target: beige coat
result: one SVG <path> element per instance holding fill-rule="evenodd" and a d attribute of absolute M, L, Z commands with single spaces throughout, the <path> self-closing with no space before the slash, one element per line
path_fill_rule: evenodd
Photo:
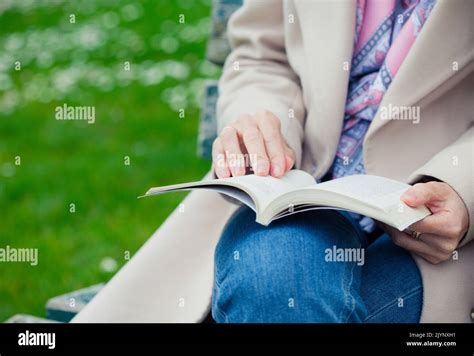
<path fill-rule="evenodd" d="M 364 158 L 367 172 L 413 183 L 425 175 L 435 177 L 451 185 L 466 203 L 470 218 L 470 228 L 457 252 L 457 258 L 434 266 L 415 257 L 422 274 L 424 294 L 421 322 L 471 322 L 471 311 L 474 307 L 474 228 L 474 2 L 467 0 L 439 0 L 384 97 L 380 107 L 420 106 L 421 118 L 418 124 L 405 120 L 382 120 L 379 110 L 364 140 Z M 229 27 L 230 37 L 234 50 L 228 59 L 220 85 L 219 116 L 220 129 L 240 114 L 266 109 L 278 115 L 282 122 L 283 135 L 297 155 L 297 166 L 319 177 L 325 174 L 333 160 L 341 129 L 349 74 L 343 64 L 351 62 L 356 1 L 282 0 L 250 0 L 233 16 Z M 195 191 L 184 200 L 184 212 L 175 211 L 134 257 L 74 321 L 79 322 L 125 321 L 132 322 L 197 322 L 204 318 L 209 310 L 213 279 L 213 252 L 223 226 L 236 207 L 212 192 Z"/>

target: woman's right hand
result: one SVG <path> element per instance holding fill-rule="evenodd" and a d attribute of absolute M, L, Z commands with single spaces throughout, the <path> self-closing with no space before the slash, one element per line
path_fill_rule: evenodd
<path fill-rule="evenodd" d="M 231 124 L 223 128 L 220 134 L 213 143 L 212 152 L 213 165 L 218 178 L 224 178 L 232 176 L 241 176 L 251 171 L 255 174 L 261 176 L 271 175 L 278 178 L 281 177 L 292 168 L 295 162 L 295 154 L 287 144 L 281 133 L 281 124 L 279 119 L 275 115 L 268 111 L 263 111 L 252 115 L 243 115 Z"/>

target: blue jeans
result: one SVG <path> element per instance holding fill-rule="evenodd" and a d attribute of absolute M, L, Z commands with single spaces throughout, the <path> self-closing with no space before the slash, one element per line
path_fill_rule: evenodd
<path fill-rule="evenodd" d="M 212 305 L 212 315 L 217 322 L 238 323 L 250 322 L 261 323 L 289 322 L 338 323 L 419 323 L 422 304 L 422 285 L 420 273 L 413 259 L 409 253 L 393 244 L 387 234 L 380 235 L 374 242 L 368 244 L 366 235 L 347 212 L 331 210 L 315 210 L 296 214 L 276 221 L 267 227 L 256 224 L 254 211 L 242 206 L 227 224 L 215 251 L 215 280 Z"/>

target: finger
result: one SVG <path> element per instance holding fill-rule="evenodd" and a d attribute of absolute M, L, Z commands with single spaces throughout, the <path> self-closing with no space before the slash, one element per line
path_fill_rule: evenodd
<path fill-rule="evenodd" d="M 233 176 L 240 176 L 245 175 L 245 165 L 242 152 L 240 148 L 240 144 L 238 138 L 237 132 L 235 128 L 228 126 L 221 131 L 220 137 L 224 152 L 226 156 L 227 164 Z"/>
<path fill-rule="evenodd" d="M 430 183 L 418 183 L 413 186 L 403 193 L 401 197 L 401 200 L 411 207 L 417 207 L 428 203 L 433 200 L 439 200 L 439 193 L 436 188 L 436 182 Z"/>
<path fill-rule="evenodd" d="M 269 174 L 270 167 L 270 163 L 266 150 L 264 141 L 263 136 L 256 125 L 248 123 L 244 126 L 241 131 L 242 138 L 247 152 L 250 158 L 250 163 L 252 167 L 253 171 L 256 175 L 265 176 Z"/>
<path fill-rule="evenodd" d="M 410 229 L 426 233 L 442 236 L 452 240 L 458 243 L 462 236 L 465 234 L 466 228 L 456 220 L 452 213 L 447 211 L 443 211 L 426 217 L 418 222 L 413 224 L 409 227 Z"/>
<path fill-rule="evenodd" d="M 443 262 L 443 260 L 441 260 L 438 258 L 432 257 L 434 256 L 427 255 L 423 253 L 414 253 L 424 259 L 426 261 L 434 265 L 436 265 L 441 262 Z"/>
<path fill-rule="evenodd" d="M 385 224 L 380 223 L 386 231 L 388 231 L 393 237 L 396 234 L 402 234 L 408 236 L 409 239 L 415 242 L 423 243 L 432 249 L 438 251 L 434 254 L 438 258 L 442 258 L 452 254 L 452 253 L 457 247 L 457 241 L 453 239 L 445 237 L 435 233 L 424 233 L 420 236 L 420 240 L 415 240 L 410 236 L 395 229 Z M 423 232 L 423 230 L 416 228 L 416 224 L 412 224 L 408 229 Z M 396 236 L 394 240 L 392 237 L 395 243 Z"/>
<path fill-rule="evenodd" d="M 270 113 L 265 112 L 258 115 L 257 119 L 258 121 L 258 126 L 263 136 L 267 153 L 271 163 L 271 175 L 278 178 L 284 175 L 286 167 L 286 163 L 285 154 L 283 146 L 283 139 L 280 130 L 280 120 Z"/>
<path fill-rule="evenodd" d="M 398 246 L 418 254 L 420 253 L 442 260 L 446 259 L 446 254 L 442 253 L 435 248 L 424 243 L 423 241 L 415 240 L 408 235 L 395 229 L 395 231 L 391 231 L 390 235 L 394 243 Z"/>
<path fill-rule="evenodd" d="M 437 265 L 437 264 L 448 260 L 453 257 L 451 256 L 453 255 L 448 255 L 442 258 L 432 256 L 423 254 L 421 253 L 417 253 L 417 255 L 421 257 L 430 263 Z"/>
<path fill-rule="evenodd" d="M 226 156 L 220 139 L 219 137 L 214 140 L 212 148 L 212 156 L 214 169 L 216 174 L 218 178 L 226 178 L 230 176 L 230 171 L 228 166 Z"/>
<path fill-rule="evenodd" d="M 438 251 L 443 254 L 452 254 L 457 247 L 457 243 L 455 240 L 447 238 L 446 237 L 434 234 L 421 234 L 421 238 L 424 243 L 434 248 Z"/>
<path fill-rule="evenodd" d="M 419 221 L 411 225 L 410 225 L 409 229 L 425 233 L 441 235 L 445 235 L 443 232 L 445 226 L 449 226 L 449 218 L 446 214 L 440 213 L 430 215 Z"/>

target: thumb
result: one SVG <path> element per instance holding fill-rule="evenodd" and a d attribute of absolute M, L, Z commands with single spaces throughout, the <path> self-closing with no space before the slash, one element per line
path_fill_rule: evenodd
<path fill-rule="evenodd" d="M 418 183 L 413 186 L 403 193 L 400 199 L 409 206 L 412 207 L 417 207 L 423 205 L 425 205 L 434 199 L 434 191 L 431 187 L 424 183 Z"/>

